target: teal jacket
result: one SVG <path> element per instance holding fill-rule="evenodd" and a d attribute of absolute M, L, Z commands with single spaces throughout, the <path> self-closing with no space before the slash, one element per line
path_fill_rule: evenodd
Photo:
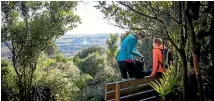
<path fill-rule="evenodd" d="M 136 48 L 137 46 L 137 42 L 138 42 L 134 34 L 131 34 L 127 36 L 123 41 L 119 52 L 117 57 L 117 61 L 118 61 L 133 60 L 133 56 L 138 56 L 142 57 L 142 55 L 138 52 Z"/>

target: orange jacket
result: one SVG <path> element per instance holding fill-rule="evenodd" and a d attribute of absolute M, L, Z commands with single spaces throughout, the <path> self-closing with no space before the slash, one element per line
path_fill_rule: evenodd
<path fill-rule="evenodd" d="M 164 72 L 164 70 L 161 64 L 158 63 L 159 60 L 162 64 L 163 60 L 162 61 L 163 57 L 162 59 L 162 53 L 160 49 L 163 49 L 162 45 L 160 46 L 154 46 L 153 53 L 153 65 L 152 74 L 149 76 L 155 76 L 156 72 Z M 159 69 L 158 67 L 159 65 Z"/>

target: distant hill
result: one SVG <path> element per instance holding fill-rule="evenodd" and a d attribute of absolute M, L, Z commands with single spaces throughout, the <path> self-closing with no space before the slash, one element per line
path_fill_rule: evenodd
<path fill-rule="evenodd" d="M 72 35 L 66 35 L 62 36 L 56 40 L 56 43 L 59 48 L 60 52 L 66 57 L 71 57 L 78 53 L 81 49 L 86 48 L 91 46 L 96 45 L 100 46 L 106 49 L 107 48 L 106 41 L 109 38 L 110 34 L 89 34 L 91 35 L 85 34 L 74 34 Z M 8 57 L 9 55 L 9 50 L 6 46 L 6 45 L 2 43 L 1 46 L 1 56 L 4 57 Z M 119 41 L 118 44 L 119 46 Z"/>
<path fill-rule="evenodd" d="M 56 43 L 59 48 L 59 49 L 64 56 L 69 57 L 73 56 L 79 52 L 82 48 L 86 48 L 91 46 L 96 45 L 100 46 L 106 49 L 107 48 L 106 41 L 109 38 L 110 34 L 89 34 L 91 35 L 83 34 L 76 35 L 78 34 L 74 35 L 65 35 L 56 40 Z M 119 46 L 119 43 L 118 44 Z"/>

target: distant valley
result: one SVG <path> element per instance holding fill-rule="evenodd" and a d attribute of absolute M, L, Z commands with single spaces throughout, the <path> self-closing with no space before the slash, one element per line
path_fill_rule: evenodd
<path fill-rule="evenodd" d="M 66 35 L 62 36 L 56 40 L 56 43 L 61 53 L 66 57 L 71 57 L 78 53 L 80 51 L 84 48 L 91 47 L 89 46 L 97 45 L 102 47 L 106 49 L 107 47 L 106 40 L 109 38 L 110 34 L 88 34 L 90 35 L 86 34 L 75 34 L 73 35 Z M 6 46 L 5 44 L 1 43 L 1 56 L 4 57 L 9 57 L 9 51 Z M 119 40 L 117 44 L 118 46 L 119 44 Z"/>

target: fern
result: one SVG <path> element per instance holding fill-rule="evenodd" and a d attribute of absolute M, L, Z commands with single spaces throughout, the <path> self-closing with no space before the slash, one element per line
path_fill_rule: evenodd
<path fill-rule="evenodd" d="M 165 96 L 171 92 L 172 92 L 175 87 L 178 86 L 179 82 L 179 77 L 178 79 L 179 75 L 178 77 L 179 73 L 177 72 L 176 72 L 175 68 L 171 66 L 165 73 L 164 71 L 162 78 L 158 80 L 152 81 L 150 84 L 160 95 L 162 99 L 165 99 Z"/>

